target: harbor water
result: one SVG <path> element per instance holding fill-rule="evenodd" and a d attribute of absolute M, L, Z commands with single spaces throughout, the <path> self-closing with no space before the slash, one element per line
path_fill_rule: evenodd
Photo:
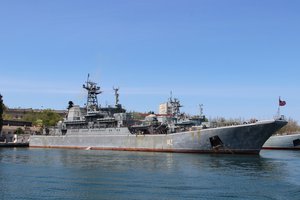
<path fill-rule="evenodd" d="M 0 199 L 7 200 L 26 199 L 30 200 L 51 199 L 134 199 L 142 200 L 147 199 L 250 199 L 300 199 L 300 151 L 276 151 L 264 150 L 258 155 L 225 155 L 201 154 L 164 153 L 108 151 L 24 148 L 0 148 Z"/>

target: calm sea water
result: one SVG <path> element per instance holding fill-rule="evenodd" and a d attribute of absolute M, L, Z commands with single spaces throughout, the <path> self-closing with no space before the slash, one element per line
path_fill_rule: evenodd
<path fill-rule="evenodd" d="M 262 151 L 259 156 L 239 155 L 184 154 L 172 153 L 127 152 L 111 151 L 76 150 L 17 148 L 13 149 L 1 148 L 0 153 L 0 199 L 10 200 L 21 199 L 107 199 L 208 199 L 300 199 L 300 151 Z"/>

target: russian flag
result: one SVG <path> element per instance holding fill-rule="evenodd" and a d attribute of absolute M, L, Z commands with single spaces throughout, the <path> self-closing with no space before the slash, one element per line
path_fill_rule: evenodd
<path fill-rule="evenodd" d="M 281 100 L 279 96 L 279 106 L 285 106 L 286 105 L 286 101 Z"/>

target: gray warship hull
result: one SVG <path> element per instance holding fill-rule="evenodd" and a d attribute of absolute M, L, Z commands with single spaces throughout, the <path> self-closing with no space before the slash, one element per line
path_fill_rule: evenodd
<path fill-rule="evenodd" d="M 280 150 L 300 150 L 300 133 L 295 133 L 290 135 L 274 136 L 270 137 L 263 146 L 263 149 Z"/>
<path fill-rule="evenodd" d="M 273 133 L 288 123 L 282 120 L 269 120 L 248 124 L 240 125 L 216 128 L 203 129 L 199 130 L 164 134 L 146 134 L 140 135 L 131 133 L 127 127 L 113 128 L 83 129 L 68 129 L 64 135 L 58 132 L 53 135 L 34 135 L 30 137 L 29 146 L 39 148 L 69 148 L 97 150 L 110 150 L 133 151 L 169 152 L 196 153 L 228 153 L 251 154 L 258 154 L 260 151 L 263 145 Z"/>

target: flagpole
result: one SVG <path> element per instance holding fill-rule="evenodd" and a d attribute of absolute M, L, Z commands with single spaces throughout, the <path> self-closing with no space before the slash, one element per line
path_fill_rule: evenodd
<path fill-rule="evenodd" d="M 278 108 L 278 117 L 280 117 L 280 103 L 279 103 Z M 280 102 L 281 98 L 279 95 L 279 102 Z"/>
<path fill-rule="evenodd" d="M 278 107 L 277 116 L 278 120 L 280 117 L 280 103 L 279 104 L 278 102 Z M 279 102 L 280 102 L 280 95 L 279 97 Z"/>
<path fill-rule="evenodd" d="M 279 96 L 279 103 L 278 107 L 278 111 L 277 115 L 278 113 L 278 118 L 281 119 L 283 117 L 285 116 L 281 116 L 280 113 L 280 108 L 281 106 L 285 106 L 286 105 L 286 101 L 280 99 L 282 98 Z"/>

